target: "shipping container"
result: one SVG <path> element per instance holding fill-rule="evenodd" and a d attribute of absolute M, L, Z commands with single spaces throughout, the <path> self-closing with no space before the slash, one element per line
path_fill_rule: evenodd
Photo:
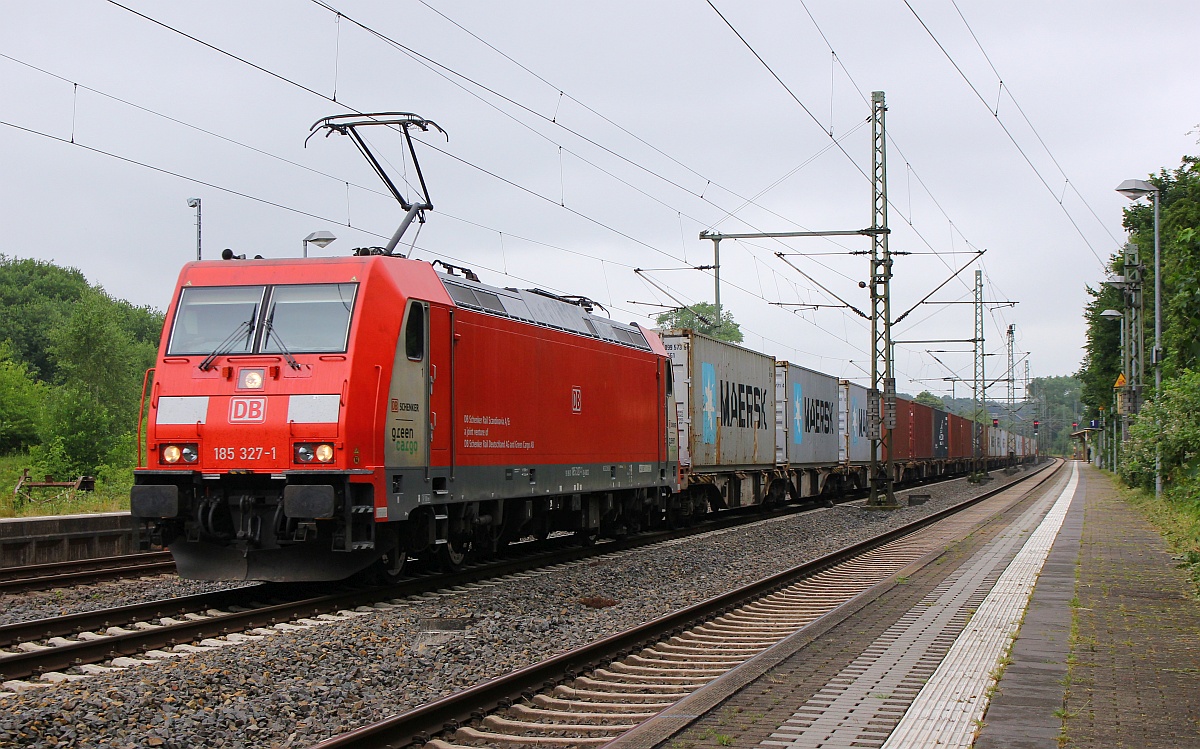
<path fill-rule="evenodd" d="M 885 460 L 890 456 L 893 461 L 909 459 L 913 457 L 915 444 L 913 402 L 900 398 L 896 398 L 896 422 L 891 434 L 890 444 L 883 451 L 883 456 Z"/>
<path fill-rule="evenodd" d="M 685 329 L 663 331 L 662 338 L 672 363 L 679 420 L 680 463 L 695 472 L 749 468 L 773 468 L 775 457 L 775 359 L 771 357 Z"/>
<path fill-rule="evenodd" d="M 934 438 L 934 418 L 935 410 L 931 407 L 923 404 L 912 402 L 911 407 L 912 414 L 911 449 L 910 458 L 925 460 L 934 458 L 935 443 Z"/>
<path fill-rule="evenodd" d="M 777 362 L 775 373 L 776 447 L 776 463 L 797 466 L 832 465 L 839 460 L 840 425 L 844 422 L 839 413 L 839 384 L 837 378 L 786 362 Z"/>
<path fill-rule="evenodd" d="M 988 449 L 987 456 L 995 458 L 1007 456 L 1007 432 L 999 427 L 993 427 L 988 429 Z"/>
<path fill-rule="evenodd" d="M 949 414 L 950 434 L 950 446 L 949 457 L 958 459 L 969 458 L 973 457 L 973 447 L 971 422 L 967 419 L 955 414 Z"/>
<path fill-rule="evenodd" d="M 896 399 L 896 425 L 892 432 L 890 453 L 893 460 L 925 460 L 933 457 L 933 429 L 934 411 L 931 407 L 901 398 Z"/>
<path fill-rule="evenodd" d="M 871 458 L 871 442 L 868 438 L 869 406 L 869 390 L 864 387 L 844 380 L 840 382 L 839 425 L 839 458 L 842 462 L 861 465 L 868 464 Z"/>

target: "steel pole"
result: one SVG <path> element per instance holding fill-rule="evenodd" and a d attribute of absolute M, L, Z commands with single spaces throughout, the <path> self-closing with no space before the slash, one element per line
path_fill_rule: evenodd
<path fill-rule="evenodd" d="M 1161 361 L 1162 357 L 1161 338 L 1161 283 L 1159 207 L 1161 191 L 1156 189 L 1153 194 L 1154 218 L 1154 257 L 1155 295 L 1154 299 L 1155 313 L 1155 337 L 1152 358 L 1155 370 L 1155 395 L 1156 405 L 1161 404 Z M 1163 490 L 1161 459 L 1161 421 L 1156 417 L 1155 491 L 1156 498 L 1161 498 Z"/>
<path fill-rule="evenodd" d="M 718 330 L 722 322 L 722 313 L 720 291 L 720 273 L 719 246 L 721 239 L 713 237 L 714 261 L 713 267 L 714 273 L 714 279 L 715 317 L 714 324 Z"/>

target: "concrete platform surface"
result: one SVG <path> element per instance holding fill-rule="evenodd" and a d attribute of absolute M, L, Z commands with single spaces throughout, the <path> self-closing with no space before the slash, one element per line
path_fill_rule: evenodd
<path fill-rule="evenodd" d="M 1134 509 L 1118 497 L 1110 478 L 1093 467 L 1083 467 L 1083 486 L 1037 585 L 1026 620 L 975 745 L 978 749 L 1017 749 L 1025 747 L 1074 747 L 1078 749 L 1128 747 L 1200 747 L 1200 607 L 1190 582 L 1158 532 Z"/>

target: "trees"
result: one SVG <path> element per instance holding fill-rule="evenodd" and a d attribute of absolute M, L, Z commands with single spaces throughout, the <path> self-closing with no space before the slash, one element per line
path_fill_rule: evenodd
<path fill-rule="evenodd" d="M 923 391 L 915 397 L 914 402 L 942 410 L 947 409 L 943 399 L 934 395 L 928 391 Z"/>
<path fill-rule="evenodd" d="M 47 387 L 33 377 L 29 367 L 22 362 L 14 360 L 10 347 L 0 341 L 0 454 L 6 454 L 27 449 L 38 441 L 38 429 L 47 392 Z"/>
<path fill-rule="evenodd" d="M 13 258 L 0 254 L 0 327 L 0 341 L 7 340 L 11 347 L 14 360 L 25 363 L 34 377 L 46 382 L 54 382 L 56 371 L 49 350 L 49 335 L 70 313 L 70 307 L 89 287 L 82 273 L 74 269 L 63 269 L 45 261 Z"/>
<path fill-rule="evenodd" d="M 1164 482 L 1169 495 L 1192 496 L 1199 487 L 1200 432 L 1194 426 L 1200 422 L 1200 157 L 1185 156 L 1176 170 L 1163 169 L 1149 180 L 1159 189 L 1163 342 L 1163 396 L 1155 402 L 1151 367 L 1147 366 L 1141 411 L 1133 418 L 1121 462 L 1123 479 L 1132 485 L 1153 486 L 1155 448 L 1161 448 Z M 1101 406 L 1110 411 L 1114 383 L 1121 369 L 1118 323 L 1098 317 L 1105 308 L 1121 309 L 1122 301 L 1118 293 L 1107 288 L 1089 289 L 1092 299 L 1084 312 L 1088 324 L 1086 354 L 1078 375 L 1084 384 L 1082 397 L 1090 417 L 1096 417 Z M 1153 270 L 1154 232 L 1153 205 L 1138 203 L 1125 208 L 1124 223 L 1143 260 L 1144 336 L 1148 346 L 1153 339 Z M 1120 258 L 1114 258 L 1111 267 L 1116 274 L 1124 272 Z"/>
<path fill-rule="evenodd" d="M 728 310 L 723 310 L 718 322 L 715 303 L 700 302 L 687 307 L 673 309 L 659 315 L 655 321 L 660 328 L 681 328 L 692 329 L 715 338 L 730 342 L 739 343 L 743 341 L 743 336 L 738 325 Z"/>
<path fill-rule="evenodd" d="M 1200 157 L 1185 156 L 1180 167 L 1172 171 L 1164 169 L 1149 179 L 1160 191 L 1160 233 L 1163 298 L 1163 316 L 1164 376 L 1171 376 L 1184 370 L 1200 367 L 1200 275 Z M 1153 266 L 1147 259 L 1153 258 L 1153 207 L 1148 204 L 1135 204 L 1125 209 L 1124 226 L 1131 231 L 1130 239 L 1138 245 L 1147 267 L 1143 275 L 1144 289 L 1153 289 Z M 1153 293 L 1147 293 L 1144 319 L 1149 327 L 1153 325 Z M 1152 327 L 1146 341 L 1152 340 Z"/>
<path fill-rule="evenodd" d="M 21 260 L 0 255 L 0 455 L 28 449 L 37 472 L 63 477 L 100 473 L 134 463 L 134 440 L 143 372 L 153 363 L 163 321 L 162 313 L 112 298 L 99 287 L 90 286 L 79 271 L 36 260 Z"/>

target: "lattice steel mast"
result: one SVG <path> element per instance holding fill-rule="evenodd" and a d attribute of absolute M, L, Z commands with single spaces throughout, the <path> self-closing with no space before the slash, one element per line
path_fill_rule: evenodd
<path fill-rule="evenodd" d="M 973 420 L 974 450 L 974 474 L 986 473 L 986 459 L 983 441 L 983 426 L 986 421 L 986 390 L 985 369 L 983 283 L 981 270 L 975 270 L 974 304 L 975 320 L 974 345 L 974 375 L 975 385 L 974 389 L 975 405 Z"/>
<path fill-rule="evenodd" d="M 871 270 L 870 295 L 873 350 L 870 431 L 871 451 L 869 504 L 873 506 L 893 506 L 896 502 L 893 491 L 893 453 L 891 449 L 893 432 L 896 425 L 895 394 L 891 332 L 890 281 L 892 274 L 892 257 L 888 247 L 887 208 L 885 105 L 884 91 L 872 92 L 873 173 L 873 204 Z M 879 394 L 882 393 L 882 415 L 879 406 Z"/>

